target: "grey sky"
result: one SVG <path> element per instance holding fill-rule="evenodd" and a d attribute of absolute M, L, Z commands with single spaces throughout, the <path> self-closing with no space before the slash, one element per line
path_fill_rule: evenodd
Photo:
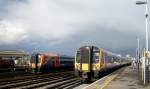
<path fill-rule="evenodd" d="M 88 45 L 93 44 L 99 47 L 118 53 L 125 54 L 130 53 L 133 55 L 135 54 L 136 42 L 136 38 L 138 35 L 141 40 L 141 47 L 144 47 L 145 43 L 144 34 L 145 36 L 145 29 L 144 10 L 144 6 L 139 6 L 135 5 L 136 0 L 0 0 L 0 50 L 7 49 L 20 49 L 33 52 L 35 48 L 41 51 L 45 51 L 58 52 L 64 54 L 73 54 L 75 49 L 83 45 Z"/>

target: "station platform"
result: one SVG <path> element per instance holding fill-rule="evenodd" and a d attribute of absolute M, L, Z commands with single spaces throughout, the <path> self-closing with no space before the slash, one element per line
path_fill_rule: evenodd
<path fill-rule="evenodd" d="M 141 71 L 140 73 L 137 69 L 133 69 L 133 67 L 131 66 L 127 66 L 129 67 L 125 67 L 118 70 L 112 73 L 107 76 L 102 78 L 91 84 L 83 88 L 84 89 L 150 89 L 150 84 L 149 84 L 145 86 L 143 85 L 142 80 L 140 76 L 141 76 Z"/>

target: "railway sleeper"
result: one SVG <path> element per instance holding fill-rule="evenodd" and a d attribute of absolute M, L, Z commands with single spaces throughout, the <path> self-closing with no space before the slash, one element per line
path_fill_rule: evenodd
<path fill-rule="evenodd" d="M 54 83 L 65 80 L 69 79 L 67 78 L 64 78 L 62 76 L 61 79 L 56 78 L 54 78 L 58 80 L 55 80 L 53 79 L 52 81 L 48 81 L 37 83 L 32 84 L 31 82 L 32 85 L 25 85 L 21 87 L 17 87 L 16 89 L 30 89 L 44 86 L 49 84 Z M 69 78 L 74 78 L 74 76 L 70 77 Z M 60 78 L 60 77 L 59 77 L 59 78 Z"/>
<path fill-rule="evenodd" d="M 78 79 L 79 78 L 74 78 L 72 79 L 71 79 L 67 80 L 69 79 L 65 80 L 56 82 L 56 83 L 45 86 L 38 88 L 36 89 L 56 89 L 57 87 L 67 83 L 72 82 Z"/>

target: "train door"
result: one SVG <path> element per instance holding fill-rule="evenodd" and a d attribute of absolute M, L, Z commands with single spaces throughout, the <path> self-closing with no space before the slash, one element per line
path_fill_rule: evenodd
<path fill-rule="evenodd" d="M 75 64 L 74 69 L 75 69 L 74 72 L 75 70 L 75 75 L 78 76 L 82 77 L 81 76 L 81 70 L 82 72 L 81 67 L 82 69 L 81 64 L 82 66 L 81 61 L 81 53 L 79 49 L 77 52 L 76 50 L 75 57 L 75 61 L 74 66 Z"/>
<path fill-rule="evenodd" d="M 101 68 L 102 70 L 105 65 L 105 55 L 102 49 L 100 49 L 100 59 L 99 57 L 100 61 L 100 70 L 101 72 Z"/>
<path fill-rule="evenodd" d="M 93 61 L 92 60 L 93 54 L 92 56 L 93 51 L 93 47 L 91 46 L 92 47 L 88 46 L 82 49 L 81 50 L 81 64 L 82 76 L 85 80 L 86 78 L 86 81 L 91 81 L 92 73 L 93 75 L 92 71 L 92 67 Z"/>
<path fill-rule="evenodd" d="M 38 70 L 38 54 L 36 54 L 35 59 L 35 72 L 39 71 Z"/>
<path fill-rule="evenodd" d="M 56 67 L 59 68 L 60 66 L 60 57 L 58 55 L 56 58 Z"/>
<path fill-rule="evenodd" d="M 39 59 L 41 59 L 41 55 L 40 54 L 36 54 L 35 59 L 35 72 L 39 72 L 41 67 L 40 64 L 41 60 Z"/>
<path fill-rule="evenodd" d="M 100 68 L 100 59 L 99 61 L 100 57 L 99 58 L 100 55 L 99 48 L 93 48 L 93 52 L 92 63 L 92 69 L 94 73 L 94 77 L 98 77 L 99 72 Z"/>
<path fill-rule="evenodd" d="M 36 60 L 35 62 L 36 58 L 36 54 L 32 54 L 31 57 L 30 64 L 31 62 L 31 68 L 32 72 L 35 72 L 36 64 Z"/>
<path fill-rule="evenodd" d="M 92 51 L 91 53 L 92 49 L 89 47 L 85 47 L 87 48 L 81 49 L 81 58 L 80 63 L 81 67 L 80 65 L 82 71 L 90 72 L 92 68 L 91 67 L 92 59 L 91 61 L 92 57 Z"/>

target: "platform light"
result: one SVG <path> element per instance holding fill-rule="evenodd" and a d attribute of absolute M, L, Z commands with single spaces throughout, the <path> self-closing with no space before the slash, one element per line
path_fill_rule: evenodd
<path fill-rule="evenodd" d="M 38 55 L 38 58 L 41 58 L 41 55 Z"/>
<path fill-rule="evenodd" d="M 147 4 L 147 2 L 140 1 L 136 1 L 136 4 L 139 5 L 143 4 Z"/>
<path fill-rule="evenodd" d="M 146 48 L 145 52 L 148 52 L 148 18 L 147 20 L 148 16 L 148 0 L 144 1 L 146 2 L 141 1 L 137 1 L 136 3 L 137 5 L 141 5 L 145 4 L 145 19 L 146 25 L 145 23 L 146 27 L 146 37 L 145 35 L 146 39 Z M 147 82 L 148 84 L 149 79 L 146 78 L 149 78 L 149 66 L 147 64 L 149 63 L 149 59 L 146 58 L 146 56 L 143 60 L 143 63 L 142 63 L 144 67 L 143 69 L 144 73 L 144 86 Z M 147 71 L 147 76 L 146 74 Z"/>

